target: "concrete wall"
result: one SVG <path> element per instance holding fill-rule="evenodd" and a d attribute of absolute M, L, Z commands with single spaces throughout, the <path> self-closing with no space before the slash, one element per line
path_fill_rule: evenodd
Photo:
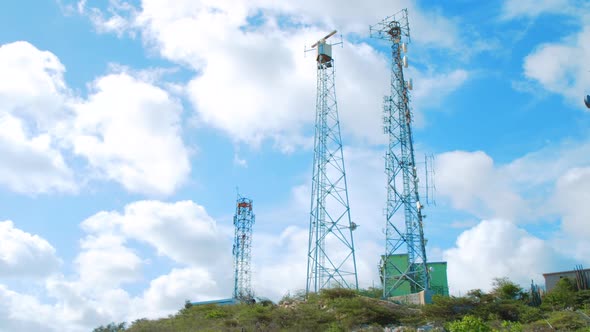
<path fill-rule="evenodd" d="M 564 272 L 559 272 L 543 274 L 545 281 L 545 288 L 547 292 L 551 291 L 555 286 L 560 279 L 567 277 L 575 283 L 576 281 L 576 271 L 562 271 Z M 583 269 L 586 275 L 586 279 L 590 282 L 589 277 L 590 273 L 590 269 Z"/>

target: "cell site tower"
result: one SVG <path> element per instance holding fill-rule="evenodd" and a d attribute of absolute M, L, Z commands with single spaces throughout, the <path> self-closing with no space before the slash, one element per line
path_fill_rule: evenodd
<path fill-rule="evenodd" d="M 405 292 L 413 293 L 429 290 L 429 276 L 423 228 L 423 206 L 420 200 L 417 171 L 413 145 L 412 128 L 412 112 L 409 92 L 412 88 L 412 83 L 404 79 L 404 68 L 407 68 L 407 58 L 402 54 L 407 52 L 407 46 L 410 41 L 410 32 L 407 8 L 370 27 L 370 34 L 372 38 L 382 39 L 391 42 L 392 63 L 390 87 L 392 93 L 384 98 L 383 118 L 384 122 L 384 133 L 389 136 L 388 147 L 385 157 L 385 166 L 387 178 L 386 233 L 385 254 L 382 258 L 380 270 L 383 281 L 383 298 L 401 294 L 398 289 L 404 288 Z M 399 212 L 404 213 L 401 219 Z"/>
<path fill-rule="evenodd" d="M 332 46 L 341 44 L 329 44 L 326 40 L 337 33 L 334 31 L 312 45 L 312 49 L 317 48 L 317 91 L 314 151 L 308 250 L 306 294 L 319 291 L 324 288 L 339 287 L 358 289 L 358 283 L 353 233 L 357 225 L 351 221 L 342 143 L 336 97 L 334 61 L 332 57 Z"/>
<path fill-rule="evenodd" d="M 255 221 L 255 216 L 252 209 L 252 200 L 238 195 L 236 206 L 236 212 L 234 217 L 235 235 L 233 248 L 234 264 L 234 276 L 235 282 L 233 295 L 234 299 L 244 302 L 250 302 L 254 300 L 254 295 L 251 286 L 251 253 L 252 227 Z"/>

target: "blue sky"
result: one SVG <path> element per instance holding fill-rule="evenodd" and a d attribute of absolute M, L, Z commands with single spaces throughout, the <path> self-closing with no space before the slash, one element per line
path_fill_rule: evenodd
<path fill-rule="evenodd" d="M 368 39 L 368 25 L 408 7 L 412 34 L 407 75 L 413 78 L 412 104 L 415 114 L 415 144 L 419 160 L 424 153 L 436 156 L 436 206 L 429 207 L 425 228 L 430 259 L 448 261 L 451 292 L 458 294 L 473 288 L 488 288 L 493 277 L 507 276 L 523 284 L 551 270 L 571 268 L 574 263 L 589 265 L 588 227 L 590 184 L 590 114 L 583 104 L 583 96 L 590 92 L 590 29 L 587 2 L 574 0 L 451 2 L 370 0 L 361 5 L 351 2 L 196 1 L 110 0 L 98 7 L 93 1 L 58 0 L 42 2 L 29 0 L 0 4 L 0 198 L 0 295 L 10 300 L 0 304 L 0 330 L 84 330 L 113 321 L 164 316 L 177 310 L 186 299 L 203 300 L 230 297 L 232 220 L 236 190 L 254 200 L 254 289 L 260 295 L 275 299 L 304 286 L 315 101 L 315 68 L 312 56 L 304 56 L 304 47 L 335 28 L 343 35 L 344 47 L 335 49 L 336 83 L 353 221 L 361 226 L 355 234 L 361 287 L 378 281 L 377 264 L 384 247 L 382 210 L 385 205 L 384 142 L 380 121 L 382 95 L 388 91 L 389 61 L 387 44 Z M 24 304 L 36 315 L 17 313 Z"/>

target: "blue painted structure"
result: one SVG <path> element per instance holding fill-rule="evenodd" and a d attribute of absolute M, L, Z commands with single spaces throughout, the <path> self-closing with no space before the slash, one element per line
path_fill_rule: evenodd
<path fill-rule="evenodd" d="M 358 289 L 358 283 L 353 235 L 353 231 L 358 226 L 351 221 L 342 143 L 335 88 L 335 76 L 334 61 L 332 57 L 332 44 L 327 44 L 325 40 L 337 32 L 333 31 L 311 47 L 317 46 L 317 89 L 313 168 L 311 198 L 307 268 L 306 295 L 310 292 L 317 292 L 324 288 L 339 287 Z"/>
<path fill-rule="evenodd" d="M 386 40 L 391 43 L 392 63 L 390 87 L 391 94 L 384 98 L 383 118 L 384 122 L 384 133 L 388 135 L 388 149 L 385 155 L 385 169 L 387 176 L 386 237 L 384 260 L 380 263 L 383 282 L 383 297 L 387 298 L 393 295 L 399 287 L 407 287 L 407 292 L 413 293 L 429 290 L 429 278 L 423 228 L 422 202 L 420 200 L 417 171 L 413 145 L 412 128 L 413 113 L 411 108 L 409 90 L 411 84 L 404 79 L 404 67 L 407 67 L 407 58 L 403 55 L 407 50 L 407 46 L 410 41 L 410 32 L 407 8 L 370 27 L 370 35 L 374 38 Z M 388 258 L 405 253 L 408 261 L 398 262 Z"/>
<path fill-rule="evenodd" d="M 252 227 L 255 221 L 255 217 L 252 207 L 253 200 L 238 195 L 234 218 L 235 234 L 233 247 L 234 265 L 234 286 L 233 297 L 240 301 L 248 302 L 252 300 L 254 296 L 251 286 L 251 253 Z"/>
<path fill-rule="evenodd" d="M 195 306 L 198 305 L 207 305 L 211 304 L 222 305 L 233 305 L 238 303 L 240 302 L 233 298 L 230 298 L 228 299 L 213 300 L 207 301 L 193 302 L 190 304 Z"/>

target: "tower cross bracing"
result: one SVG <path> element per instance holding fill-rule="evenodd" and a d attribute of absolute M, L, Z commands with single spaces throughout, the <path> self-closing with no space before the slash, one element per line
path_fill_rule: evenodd
<path fill-rule="evenodd" d="M 429 277 L 423 227 L 423 206 L 420 200 L 417 171 L 413 145 L 412 128 L 413 114 L 410 105 L 410 93 L 411 82 L 404 79 L 404 69 L 407 65 L 407 60 L 404 54 L 410 41 L 410 31 L 407 13 L 405 9 L 394 15 L 386 18 L 370 28 L 371 37 L 390 41 L 392 58 L 391 67 L 390 95 L 385 97 L 383 111 L 384 131 L 388 136 L 388 145 L 385 157 L 385 170 L 387 178 L 386 229 L 385 254 L 382 259 L 380 271 L 383 282 L 383 298 L 394 296 L 397 288 L 408 287 L 410 294 L 429 289 Z M 401 264 L 392 259 L 394 255 L 403 253 L 407 253 L 407 262 Z"/>
<path fill-rule="evenodd" d="M 332 44 L 327 43 L 326 40 L 337 32 L 334 31 L 313 45 L 312 49 L 317 47 L 317 89 L 313 167 L 307 265 L 307 276 L 306 293 L 319 291 L 324 288 L 341 287 L 357 289 L 358 284 L 353 234 L 356 225 L 351 221 L 345 169 L 335 87 L 335 72 L 334 61 L 332 57 Z"/>
<path fill-rule="evenodd" d="M 251 285 L 251 254 L 252 232 L 252 227 L 255 221 L 255 217 L 252 207 L 253 200 L 238 195 L 236 206 L 236 211 L 234 217 L 235 234 L 233 247 L 234 265 L 234 286 L 233 297 L 238 300 L 248 302 L 253 300 L 254 296 Z"/>

